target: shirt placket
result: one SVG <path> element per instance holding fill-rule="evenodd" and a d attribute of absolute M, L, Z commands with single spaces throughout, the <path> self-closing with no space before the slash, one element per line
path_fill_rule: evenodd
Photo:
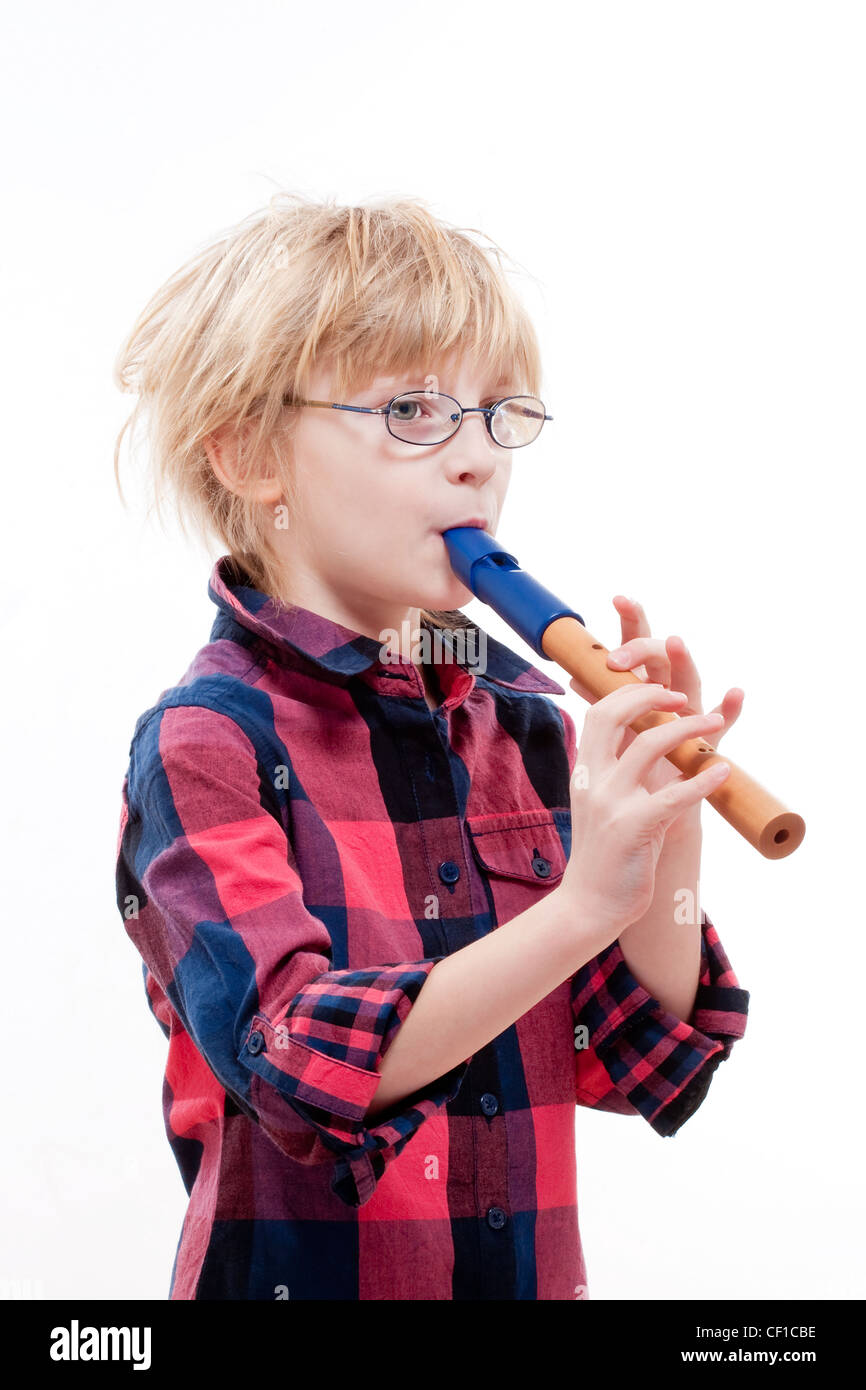
<path fill-rule="evenodd" d="M 452 1214 L 455 1250 L 454 1295 L 457 1299 L 513 1299 L 517 1278 L 514 1220 L 510 1209 L 508 1145 L 501 1069 L 504 1064 L 510 1073 L 521 1065 L 517 1050 L 516 1032 L 510 1029 L 477 1051 L 458 1095 L 450 1104 L 455 1134 L 462 1136 L 449 1152 L 449 1210 Z M 458 666 L 436 668 L 444 698 L 433 712 L 426 704 L 421 676 L 414 664 L 402 663 L 372 670 L 367 679 L 376 691 L 393 700 L 397 691 L 404 697 L 390 707 L 396 737 L 402 738 L 407 765 L 414 786 L 419 825 L 431 880 L 438 898 L 440 933 L 450 955 L 485 934 L 478 926 L 488 912 L 486 897 L 474 865 L 459 810 L 458 795 L 451 763 L 451 720 L 476 683 L 473 676 Z M 446 819 L 442 814 L 442 784 L 447 788 L 454 815 Z"/>

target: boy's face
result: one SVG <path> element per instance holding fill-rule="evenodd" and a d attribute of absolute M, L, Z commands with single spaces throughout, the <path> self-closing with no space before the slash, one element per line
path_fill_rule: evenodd
<path fill-rule="evenodd" d="M 317 408 L 300 409 L 293 440 L 294 468 L 303 514 L 288 517 L 288 529 L 277 529 L 274 535 L 285 556 L 287 593 L 295 603 L 335 616 L 342 607 L 346 624 L 364 632 L 399 625 L 414 607 L 441 610 L 461 607 L 473 596 L 452 571 L 442 531 L 476 517 L 485 519 L 484 529 L 495 535 L 510 479 L 513 451 L 494 442 L 480 413 L 465 416 L 457 433 L 441 444 L 421 446 L 397 440 L 388 432 L 384 416 Z M 453 396 L 463 407 L 474 407 L 521 390 L 520 382 L 495 380 L 495 374 L 469 359 L 459 363 L 453 356 L 426 364 L 415 374 L 379 377 L 341 403 L 379 408 L 401 391 L 424 391 L 425 387 Z M 330 373 L 323 369 L 311 380 L 308 399 L 335 401 Z"/>

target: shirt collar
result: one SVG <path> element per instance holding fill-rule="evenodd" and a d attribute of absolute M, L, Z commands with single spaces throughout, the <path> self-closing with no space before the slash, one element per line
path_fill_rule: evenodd
<path fill-rule="evenodd" d="M 208 596 L 227 617 L 276 647 L 294 652 L 344 682 L 380 661 L 381 642 L 302 607 L 295 606 L 293 610 L 278 612 L 274 601 L 255 586 L 238 561 L 228 554 L 215 561 L 208 585 Z M 443 642 L 453 654 L 452 660 L 478 679 L 487 680 L 518 691 L 565 695 L 563 687 L 473 623 L 486 644 L 486 668 L 482 674 L 466 660 L 461 660 L 460 643 L 455 648 L 445 635 Z M 216 636 L 221 619 L 216 617 L 212 639 Z M 485 650 L 479 639 L 474 650 Z M 467 641 L 470 656 L 474 648 Z"/>

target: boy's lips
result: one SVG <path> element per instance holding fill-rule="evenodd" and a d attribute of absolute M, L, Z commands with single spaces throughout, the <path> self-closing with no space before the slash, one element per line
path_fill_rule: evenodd
<path fill-rule="evenodd" d="M 473 517 L 469 519 L 449 523 L 448 526 L 441 528 L 440 535 L 446 530 L 454 529 L 460 527 L 474 527 L 489 532 L 491 528 L 487 519 L 483 517 Z"/>

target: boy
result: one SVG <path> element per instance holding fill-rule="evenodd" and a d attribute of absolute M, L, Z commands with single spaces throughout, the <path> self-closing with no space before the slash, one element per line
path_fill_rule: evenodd
<path fill-rule="evenodd" d="M 676 693 L 651 684 L 615 692 L 588 712 L 579 760 L 596 768 L 589 793 L 575 791 L 576 733 L 572 719 L 547 697 L 565 690 L 458 611 L 470 595 L 451 570 L 441 531 L 468 523 L 496 532 L 513 464 L 544 422 L 537 341 L 527 315 L 484 250 L 412 201 L 346 209 L 279 196 L 172 276 L 141 316 L 118 358 L 117 381 L 141 396 L 129 423 L 146 410 L 157 485 L 172 484 L 179 509 L 228 549 L 213 567 L 208 592 L 219 609 L 206 647 L 136 723 L 122 795 L 116 893 L 126 929 L 143 959 L 148 1001 L 168 1040 L 164 1121 L 190 1200 L 171 1275 L 170 1299 L 575 1299 L 588 1291 L 577 1219 L 574 1105 L 645 1117 L 659 1134 L 672 1135 L 704 1099 L 714 1069 L 744 1032 L 748 1001 L 704 912 L 664 972 L 633 974 L 620 937 L 635 923 L 652 944 L 654 876 L 668 827 L 718 784 L 718 770 L 681 783 L 665 805 L 642 782 L 669 746 L 719 725 L 704 715 L 640 735 L 617 761 L 617 735 L 646 708 L 678 708 Z M 457 638 L 467 625 L 480 640 L 481 660 L 460 657 Z"/>

